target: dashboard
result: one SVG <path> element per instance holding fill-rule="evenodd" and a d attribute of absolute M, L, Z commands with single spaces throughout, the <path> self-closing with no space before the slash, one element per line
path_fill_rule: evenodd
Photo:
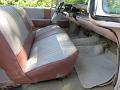
<path fill-rule="evenodd" d="M 109 39 L 115 42 L 117 42 L 116 36 L 114 34 L 111 30 L 110 28 L 102 26 L 91 19 L 90 18 L 88 13 L 84 13 L 79 11 L 77 12 L 75 12 L 65 11 L 61 13 L 68 19 L 74 23 L 75 23 L 80 26 L 87 29 L 92 31 Z M 82 10 L 79 8 L 81 8 L 80 4 L 78 8 L 78 4 L 77 6 L 77 10 L 78 9 Z"/>

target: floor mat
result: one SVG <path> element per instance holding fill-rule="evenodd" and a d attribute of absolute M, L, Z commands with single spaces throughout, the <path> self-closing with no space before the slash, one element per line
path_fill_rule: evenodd
<path fill-rule="evenodd" d="M 113 56 L 112 53 L 108 52 L 110 53 L 101 53 L 103 52 L 99 45 L 95 45 L 97 46 L 78 46 L 79 52 L 80 54 L 76 64 L 75 67 L 76 70 L 79 78 L 84 88 L 91 88 L 102 84 L 109 81 L 110 80 L 111 80 L 117 69 L 117 64 L 116 66 L 115 61 L 112 61 L 116 59 L 114 54 Z"/>

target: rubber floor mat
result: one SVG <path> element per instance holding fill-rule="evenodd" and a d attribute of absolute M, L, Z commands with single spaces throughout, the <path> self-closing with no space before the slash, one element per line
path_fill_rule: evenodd
<path fill-rule="evenodd" d="M 117 66 L 115 61 L 113 61 L 117 58 L 113 57 L 115 55 L 111 55 L 113 54 L 109 52 L 110 53 L 103 53 L 102 48 L 98 45 L 94 46 L 78 46 L 79 54 L 80 52 L 79 57 L 75 66 L 75 68 L 77 72 L 79 79 L 81 82 L 84 88 L 91 88 L 102 84 L 107 82 L 111 80 L 115 73 L 117 69 Z"/>

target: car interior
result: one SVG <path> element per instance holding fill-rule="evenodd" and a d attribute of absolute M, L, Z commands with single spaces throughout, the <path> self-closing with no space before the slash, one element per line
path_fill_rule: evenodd
<path fill-rule="evenodd" d="M 88 5 L 84 5 L 80 4 L 76 5 L 68 4 L 63 1 L 59 2 L 58 6 L 54 9 L 50 8 L 30 7 L 12 6 L 0 6 L 0 18 L 1 16 L 0 25 L 0 89 L 5 90 L 3 89 L 16 90 L 49 90 L 120 90 L 120 71 L 119 67 L 120 59 L 120 32 L 119 27 L 120 29 L 119 18 L 120 18 L 119 13 L 120 13 L 119 6 L 114 8 L 109 6 L 110 0 L 89 0 Z M 114 6 L 114 3 L 110 4 Z"/>

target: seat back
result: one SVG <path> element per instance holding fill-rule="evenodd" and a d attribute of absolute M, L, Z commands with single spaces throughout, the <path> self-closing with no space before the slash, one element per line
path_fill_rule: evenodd
<path fill-rule="evenodd" d="M 10 6 L 5 6 L 7 7 L 2 6 L 1 8 L 0 6 L 0 19 L 1 17 L 0 24 L 0 67 L 2 67 L 11 78 L 12 79 L 15 81 L 18 81 L 23 80 L 23 82 L 25 81 L 29 81 L 29 80 L 27 77 L 26 80 L 20 78 L 26 77 L 26 74 L 25 76 L 24 72 L 26 65 L 29 54 L 34 38 L 34 36 L 35 34 L 29 30 L 31 28 L 27 28 L 27 26 L 25 25 L 23 20 L 20 15 L 16 12 L 14 8 Z"/>
<path fill-rule="evenodd" d="M 27 29 L 32 30 L 33 27 L 34 29 L 34 26 L 31 19 L 30 18 L 26 11 L 24 7 L 13 7 L 20 15 L 22 18 L 27 28 Z"/>

